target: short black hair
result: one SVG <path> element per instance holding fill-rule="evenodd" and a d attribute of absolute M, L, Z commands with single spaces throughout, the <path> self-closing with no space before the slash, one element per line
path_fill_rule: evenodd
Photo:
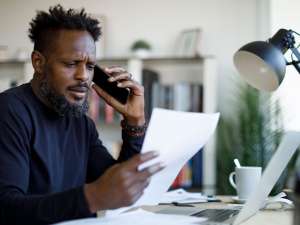
<path fill-rule="evenodd" d="M 66 10 L 59 4 L 49 8 L 49 12 L 42 11 L 38 11 L 36 17 L 30 22 L 29 35 L 28 35 L 34 45 L 34 50 L 41 51 L 45 50 L 46 43 L 52 39 L 56 35 L 52 32 L 55 32 L 63 29 L 70 30 L 77 30 L 88 31 L 94 40 L 97 41 L 101 34 L 101 30 L 99 21 L 87 15 L 84 8 L 80 10 L 70 9 Z"/>

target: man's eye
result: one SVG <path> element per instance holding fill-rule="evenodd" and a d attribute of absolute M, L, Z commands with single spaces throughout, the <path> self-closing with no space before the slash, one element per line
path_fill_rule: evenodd
<path fill-rule="evenodd" d="M 74 62 L 65 62 L 64 64 L 68 67 L 73 67 L 77 64 Z"/>
<path fill-rule="evenodd" d="M 87 65 L 87 69 L 90 70 L 94 70 L 95 65 L 91 64 L 89 65 Z"/>

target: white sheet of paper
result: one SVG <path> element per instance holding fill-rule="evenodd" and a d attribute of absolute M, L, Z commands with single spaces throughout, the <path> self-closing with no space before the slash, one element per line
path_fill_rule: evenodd
<path fill-rule="evenodd" d="M 294 131 L 288 131 L 283 137 L 281 142 L 271 159 L 263 173 L 262 177 L 259 183 L 254 191 L 251 195 L 240 213 L 234 222 L 234 224 L 239 224 L 247 219 L 256 213 L 259 209 L 265 205 L 268 196 L 277 181 L 293 155 L 297 149 L 300 144 L 300 132 Z"/>
<path fill-rule="evenodd" d="M 207 202 L 207 196 L 203 195 L 200 193 L 194 193 L 188 192 L 183 189 L 177 189 L 175 190 L 169 191 L 163 194 L 162 199 L 161 197 L 160 203 L 173 203 L 171 202 L 186 203 L 203 202 Z"/>
<path fill-rule="evenodd" d="M 98 218 L 84 219 L 77 220 L 56 224 L 59 225 L 101 225 L 105 224 L 114 225 L 133 225 L 131 224 L 148 225 L 160 224 L 167 225 L 194 225 L 206 220 L 205 218 L 193 217 L 188 216 L 176 215 L 161 214 L 149 212 L 141 209 L 137 209 L 139 210 L 118 215 L 119 216 L 113 217 Z"/>
<path fill-rule="evenodd" d="M 209 114 L 189 112 L 185 112 L 170 110 L 156 108 L 153 110 L 141 152 L 146 152 L 154 150 L 159 152 L 160 155 L 157 160 L 153 160 L 147 164 L 147 165 L 155 163 L 152 161 L 159 161 L 166 164 L 166 168 L 154 175 L 151 179 L 149 186 L 145 189 L 144 193 L 141 197 L 132 207 L 144 205 L 154 205 L 160 202 L 164 193 L 166 193 L 168 189 L 185 163 L 206 144 L 214 132 L 218 122 L 219 117 L 219 113 Z M 129 207 L 114 210 L 110 210 L 106 213 L 109 216 L 120 213 L 128 209 Z M 146 165 L 141 165 L 145 167 Z"/>

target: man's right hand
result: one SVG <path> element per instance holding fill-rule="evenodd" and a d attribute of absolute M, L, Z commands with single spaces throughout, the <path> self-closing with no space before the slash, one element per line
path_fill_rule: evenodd
<path fill-rule="evenodd" d="M 139 199 L 143 193 L 144 190 L 148 185 L 150 181 L 150 177 L 154 174 L 162 170 L 164 167 L 161 163 L 157 163 L 151 166 L 147 167 L 140 171 L 138 171 L 138 166 L 145 162 L 157 157 L 157 154 L 153 151 L 142 154 L 139 154 L 135 156 L 127 161 L 113 166 L 106 171 L 102 176 L 92 183 L 85 185 L 84 190 L 87 201 L 91 212 L 94 213 L 100 210 L 113 209 L 131 205 Z"/>

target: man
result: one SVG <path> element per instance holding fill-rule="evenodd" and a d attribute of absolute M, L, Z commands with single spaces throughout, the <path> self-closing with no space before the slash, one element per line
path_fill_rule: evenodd
<path fill-rule="evenodd" d="M 35 45 L 31 58 L 34 69 L 34 76 L 30 83 L 0 93 L 0 224 L 47 224 L 66 220 L 92 216 L 97 210 L 113 209 L 130 205 L 136 201 L 142 194 L 144 189 L 148 184 L 151 176 L 164 167 L 158 163 L 139 172 L 138 166 L 147 161 L 157 156 L 154 152 L 139 154 L 144 136 L 145 128 L 143 89 L 139 84 L 132 80 L 130 74 L 120 67 L 106 68 L 106 72 L 111 75 L 110 81 L 118 81 L 120 88 L 129 88 L 131 93 L 127 103 L 122 105 L 98 87 L 92 86 L 103 99 L 123 115 L 122 130 L 123 145 L 118 161 L 112 158 L 100 141 L 94 124 L 85 114 L 88 108 L 87 99 L 96 61 L 95 43 L 101 32 L 97 21 L 87 16 L 84 10 L 78 11 L 71 9 L 66 11 L 59 5 L 49 9 L 49 12 L 38 12 L 37 16 L 30 22 L 29 36 Z"/>

